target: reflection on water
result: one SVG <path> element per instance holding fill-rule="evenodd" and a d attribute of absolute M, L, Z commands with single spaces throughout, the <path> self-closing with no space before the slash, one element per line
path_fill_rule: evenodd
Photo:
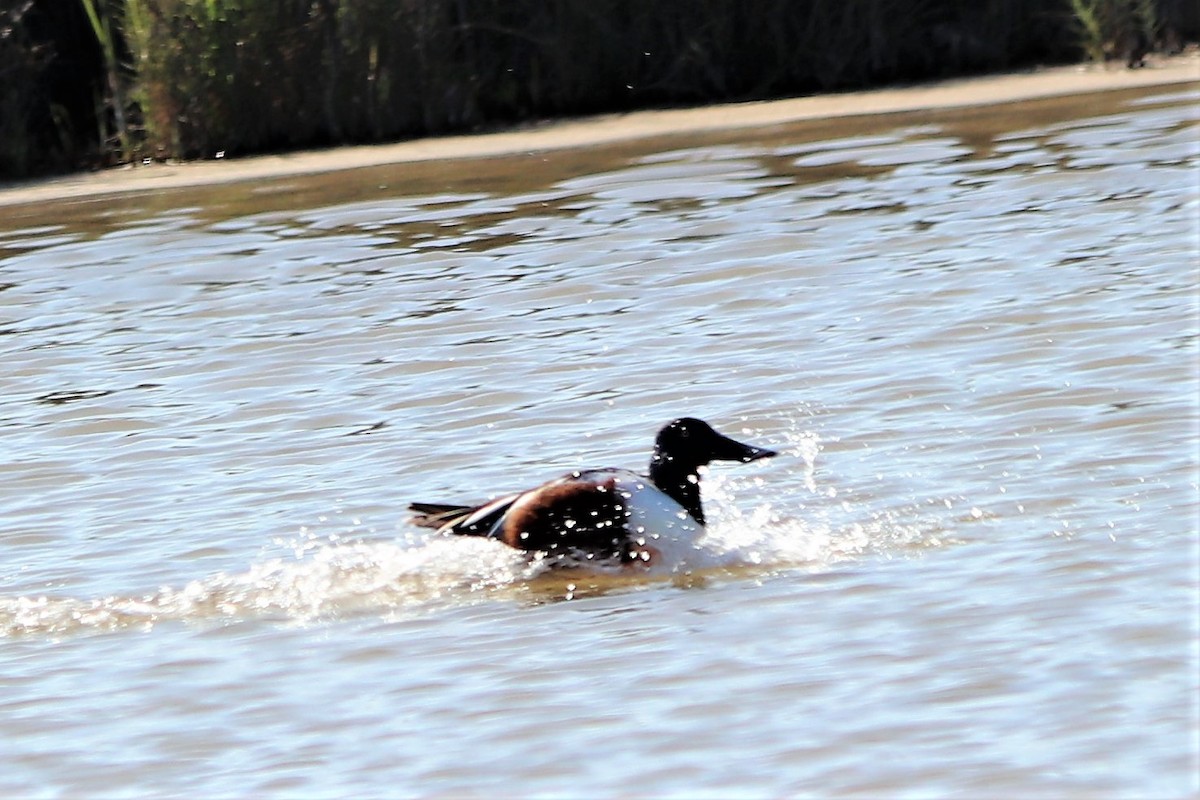
<path fill-rule="evenodd" d="M 0 637 L 0 736 L 12 746 L 0 793 L 383 794 L 521 794 L 780 795 L 830 793 L 1182 795 L 1195 788 L 1198 457 L 1198 130 L 1196 92 L 1153 90 L 967 112 L 895 116 L 503 160 L 420 165 L 11 212 L 0 225 L 0 443 Z M 583 466 L 644 466 L 656 428 L 677 415 L 694 414 L 791 456 L 705 477 L 711 523 L 699 568 L 687 573 L 556 572 L 490 541 L 435 539 L 403 522 L 403 505 L 421 497 L 477 500 Z"/>

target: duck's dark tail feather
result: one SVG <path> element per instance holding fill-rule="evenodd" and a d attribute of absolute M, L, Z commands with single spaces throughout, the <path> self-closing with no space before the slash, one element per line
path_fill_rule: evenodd
<path fill-rule="evenodd" d="M 453 504 L 427 503 L 411 503 L 408 509 L 414 514 L 410 521 L 419 527 L 432 528 L 444 533 L 460 535 L 487 536 L 491 535 L 519 494 L 512 494 L 477 506 Z"/>
<path fill-rule="evenodd" d="M 413 515 L 410 521 L 416 526 L 434 529 L 439 529 L 458 518 L 462 517 L 475 509 L 475 506 L 450 504 L 413 502 L 409 505 L 408 509 Z"/>

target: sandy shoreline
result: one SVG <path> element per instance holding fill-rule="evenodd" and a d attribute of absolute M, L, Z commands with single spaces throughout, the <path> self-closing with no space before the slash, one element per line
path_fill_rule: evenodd
<path fill-rule="evenodd" d="M 303 175 L 389 164 L 460 158 L 474 158 L 591 146 L 671 134 L 753 128 L 804 120 L 989 105 L 1043 98 L 1200 81 L 1200 51 L 1158 61 L 1140 70 L 1075 66 L 948 81 L 908 87 L 673 110 L 651 110 L 549 122 L 541 126 L 477 135 L 462 135 L 223 160 L 129 167 L 51 178 L 0 188 L 0 207 L 40 202 Z"/>

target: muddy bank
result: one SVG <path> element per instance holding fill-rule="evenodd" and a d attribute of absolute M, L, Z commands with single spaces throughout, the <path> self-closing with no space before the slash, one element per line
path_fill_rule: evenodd
<path fill-rule="evenodd" d="M 685 109 L 646 111 L 559 121 L 487 134 L 422 139 L 389 144 L 340 148 L 237 159 L 132 166 L 10 185 L 0 189 L 0 206 L 5 206 L 267 179 L 385 165 L 459 158 L 480 158 L 593 146 L 666 135 L 752 128 L 805 120 L 991 105 L 1044 98 L 1200 81 L 1200 52 L 1157 61 L 1142 70 L 1106 69 L 1089 65 L 948 81 L 909 87 Z"/>

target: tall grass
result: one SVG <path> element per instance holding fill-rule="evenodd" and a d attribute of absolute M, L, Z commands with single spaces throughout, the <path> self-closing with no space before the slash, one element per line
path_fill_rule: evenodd
<path fill-rule="evenodd" d="M 31 118 L 37 98 L 38 74 L 47 56 L 44 47 L 31 42 L 22 23 L 33 6 L 32 0 L 21 0 L 0 7 L 0 174 L 25 175 L 36 160 L 36 144 L 31 133 Z"/>
<path fill-rule="evenodd" d="M 118 159 L 127 158 L 132 151 L 129 127 L 126 118 L 127 111 L 125 81 L 122 75 L 122 67 L 118 54 L 119 43 L 116 24 L 114 20 L 115 8 L 119 8 L 118 4 L 102 0 L 80 0 L 94 35 L 100 46 L 103 57 L 105 73 L 105 95 L 99 103 L 98 116 L 101 126 L 100 139 L 105 139 L 104 131 L 108 119 L 111 114 L 115 145 L 113 155 Z"/>
<path fill-rule="evenodd" d="M 1163 11 L 1190 0 L 55 0 L 47 7 L 82 7 L 100 55 L 101 95 L 93 110 L 97 143 L 119 157 L 196 157 L 388 139 L 477 128 L 538 117 L 838 90 L 1077 58 L 1081 52 L 1100 59 L 1114 49 L 1117 33 L 1135 24 L 1152 37 Z M 29 161 L 21 114 L 46 58 L 32 35 L 21 35 L 17 25 L 0 26 L 0 173 L 13 173 Z M 33 0 L 0 0 L 0 22 L 25 7 Z"/>
<path fill-rule="evenodd" d="M 1033 55 L 1053 54 L 1055 20 L 1037 0 L 996 0 L 978 5 L 944 0 L 437 0 L 127 0 L 127 36 L 132 50 L 151 153 L 189 157 L 311 144 L 366 141 L 461 129 L 540 116 L 828 90 L 1007 66 Z"/>
<path fill-rule="evenodd" d="M 1104 61 L 1105 25 L 1101 15 L 1101 0 L 1070 0 L 1071 8 L 1080 29 L 1080 40 L 1082 48 L 1091 61 Z"/>
<path fill-rule="evenodd" d="M 1068 0 L 1077 25 L 1080 46 L 1090 60 L 1100 62 L 1118 58 L 1125 60 L 1134 67 L 1144 52 L 1154 46 L 1160 38 L 1160 17 L 1155 0 Z"/>

